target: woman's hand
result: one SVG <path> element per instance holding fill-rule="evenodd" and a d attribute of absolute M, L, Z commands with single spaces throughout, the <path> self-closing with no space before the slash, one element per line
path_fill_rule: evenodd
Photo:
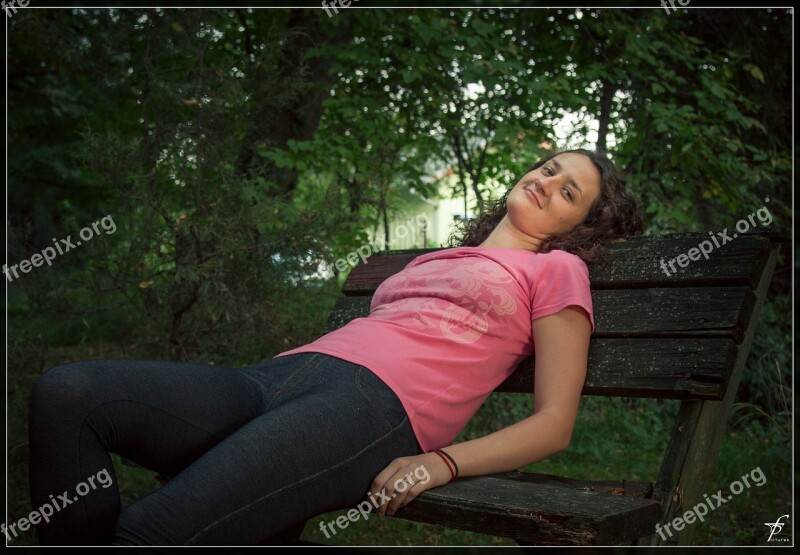
<path fill-rule="evenodd" d="M 376 507 L 376 515 L 381 516 L 387 513 L 390 517 L 401 507 L 405 506 L 424 491 L 443 485 L 451 481 L 451 474 L 449 469 L 436 453 L 432 452 L 420 455 L 395 459 L 375 477 L 370 488 L 370 499 Z"/>

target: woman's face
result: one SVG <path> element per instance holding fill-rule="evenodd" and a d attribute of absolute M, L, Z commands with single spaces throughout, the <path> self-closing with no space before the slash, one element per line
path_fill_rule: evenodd
<path fill-rule="evenodd" d="M 600 172 L 588 157 L 577 153 L 562 153 L 537 168 L 524 175 L 507 196 L 507 214 L 510 221 L 523 234 L 541 241 L 552 235 L 569 231 L 584 221 L 591 207 L 600 194 Z"/>

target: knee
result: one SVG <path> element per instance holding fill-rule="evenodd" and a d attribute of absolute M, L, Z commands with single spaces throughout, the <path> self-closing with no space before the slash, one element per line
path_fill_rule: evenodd
<path fill-rule="evenodd" d="M 101 361 L 78 361 L 53 367 L 37 378 L 32 387 L 30 397 L 30 408 L 31 412 L 44 410 L 48 408 L 55 410 L 60 410 L 67 407 L 85 406 L 87 403 L 92 404 L 97 395 L 97 384 L 92 375 Z"/>

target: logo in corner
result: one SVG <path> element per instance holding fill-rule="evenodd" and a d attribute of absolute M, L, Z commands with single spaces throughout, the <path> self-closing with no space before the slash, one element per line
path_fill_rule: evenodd
<path fill-rule="evenodd" d="M 783 527 L 784 523 L 781 522 L 781 519 L 785 518 L 789 518 L 789 514 L 785 514 L 780 517 L 773 523 L 763 523 L 770 528 L 770 533 L 769 537 L 767 541 L 790 541 L 787 539 L 777 539 L 773 540 L 773 536 L 774 536 L 780 533 Z"/>

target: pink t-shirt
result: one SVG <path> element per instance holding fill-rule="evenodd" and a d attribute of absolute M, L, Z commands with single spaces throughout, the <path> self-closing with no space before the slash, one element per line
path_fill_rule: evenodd
<path fill-rule="evenodd" d="M 588 267 L 577 255 L 557 250 L 542 254 L 520 249 L 484 247 L 456 247 L 423 254 L 410 261 L 403 270 L 383 281 L 372 296 L 369 316 L 355 319 L 309 344 L 280 353 L 276 357 L 305 352 L 325 353 L 366 367 L 382 379 L 397 395 L 405 408 L 418 441 L 424 452 L 450 445 L 490 393 L 511 374 L 518 364 L 534 353 L 531 320 L 556 313 L 571 304 L 584 308 L 594 331 Z"/>

